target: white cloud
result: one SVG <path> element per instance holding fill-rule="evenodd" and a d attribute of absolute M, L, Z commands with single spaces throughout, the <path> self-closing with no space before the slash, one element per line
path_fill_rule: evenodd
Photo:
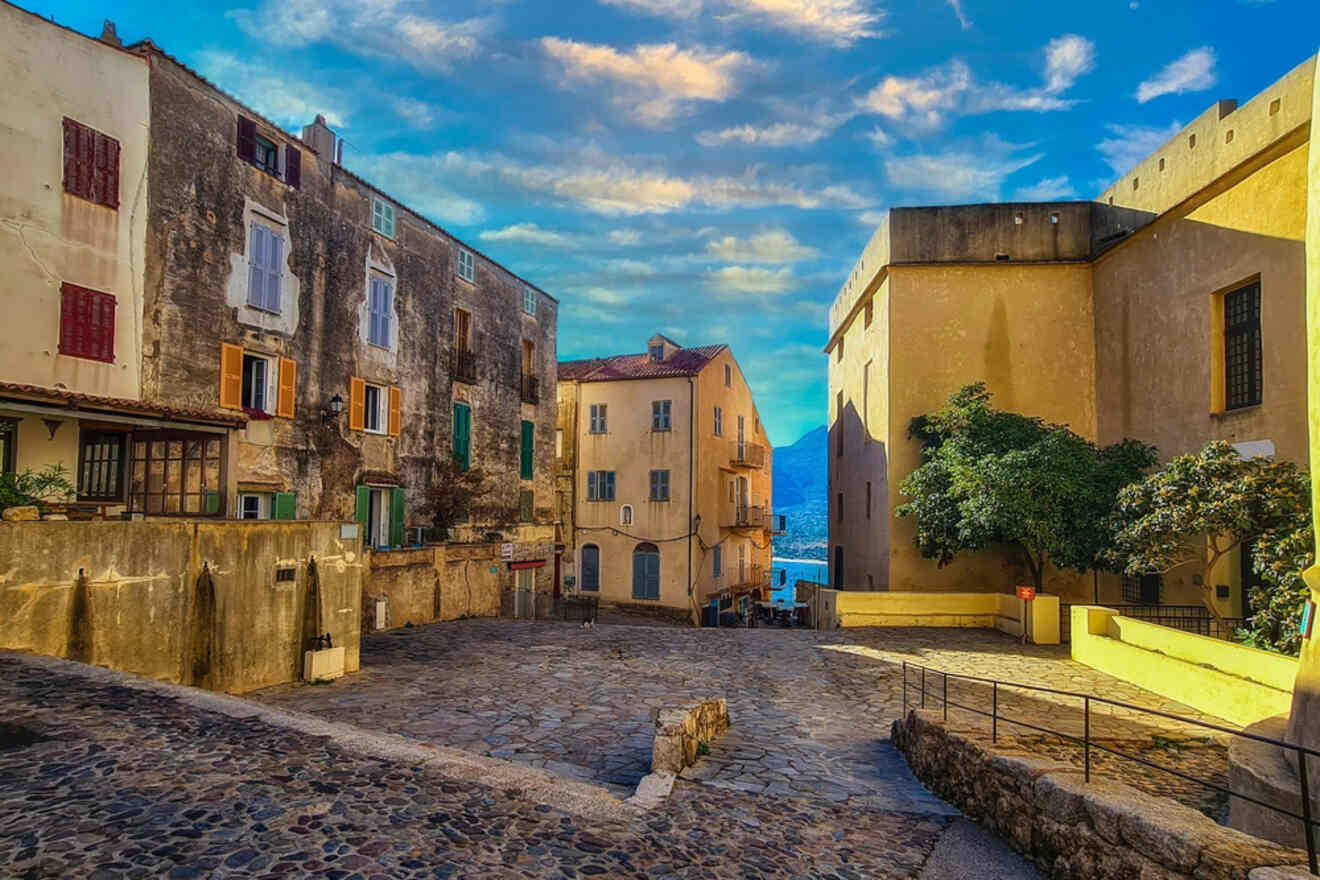
<path fill-rule="evenodd" d="M 605 269 L 610 273 L 629 278 L 642 278 L 656 275 L 656 268 L 651 264 L 638 260 L 625 258 L 608 260 L 604 264 Z"/>
<path fill-rule="evenodd" d="M 882 129 L 878 127 L 867 133 L 866 137 L 878 148 L 882 149 L 893 145 L 894 141 L 894 137 Z"/>
<path fill-rule="evenodd" d="M 872 227 L 877 227 L 883 223 L 887 215 L 886 211 L 867 210 L 860 213 L 857 217 L 858 222 L 865 226 Z"/>
<path fill-rule="evenodd" d="M 886 14 L 869 0 L 704 0 L 602 0 L 605 4 L 647 14 L 680 19 L 693 19 L 706 9 L 712 11 L 718 19 L 728 21 L 749 19 L 817 41 L 840 47 L 848 47 L 863 39 L 883 37 L 884 33 L 880 28 Z"/>
<path fill-rule="evenodd" d="M 626 246 L 633 246 L 639 244 L 643 238 L 639 231 L 632 229 L 616 229 L 609 232 L 608 237 L 611 242 L 617 245 Z"/>
<path fill-rule="evenodd" d="M 926 193 L 950 203 L 973 199 L 996 201 L 1000 199 L 1004 180 L 1010 175 L 1038 161 L 1042 154 L 1018 155 L 1018 148 L 992 137 L 975 149 L 952 149 L 944 152 L 891 157 L 885 160 L 885 172 L 890 182 L 900 188 Z"/>
<path fill-rule="evenodd" d="M 727 266 L 708 273 L 707 278 L 710 285 L 717 290 L 726 293 L 777 294 L 786 292 L 794 287 L 796 282 L 790 269 L 786 267 L 775 270 L 759 267 Z"/>
<path fill-rule="evenodd" d="M 949 5 L 953 10 L 960 24 L 962 30 L 967 31 L 971 29 L 972 23 L 965 14 L 961 0 L 948 0 Z"/>
<path fill-rule="evenodd" d="M 1071 88 L 1078 78 L 1094 69 L 1096 52 L 1094 42 L 1075 34 L 1067 34 L 1052 40 L 1046 47 L 1046 80 L 1045 89 L 1048 93 L 1056 94 Z"/>
<path fill-rule="evenodd" d="M 395 195 L 411 208 L 438 222 L 462 225 L 474 225 L 484 221 L 484 210 L 480 203 L 456 193 L 443 185 L 444 175 L 437 174 L 434 165 L 418 158 L 393 154 L 382 155 L 349 153 L 349 159 L 354 171 L 381 188 L 385 192 Z"/>
<path fill-rule="evenodd" d="M 276 72 L 265 66 L 254 64 L 227 53 L 207 50 L 199 53 L 197 65 L 200 72 L 228 92 L 237 96 L 263 115 L 295 132 L 300 132 L 302 126 L 311 122 L 318 113 L 324 116 L 331 127 L 344 127 L 350 117 L 349 100 L 336 90 L 328 90 L 290 76 L 284 72 Z"/>
<path fill-rule="evenodd" d="M 731 235 L 707 243 L 707 253 L 711 256 L 729 263 L 750 263 L 781 264 L 797 262 L 815 257 L 819 253 L 816 249 L 798 242 L 789 231 L 781 228 L 766 230 L 744 239 Z"/>
<path fill-rule="evenodd" d="M 1012 197 L 1016 201 L 1055 201 L 1075 198 L 1078 194 L 1065 175 L 1051 178 L 1044 178 L 1035 184 L 1017 189 Z"/>
<path fill-rule="evenodd" d="M 1164 67 L 1159 73 L 1139 85 L 1135 96 L 1139 103 L 1145 103 L 1159 96 L 1205 90 L 1215 85 L 1217 78 L 1215 71 L 1216 56 L 1213 49 L 1207 46 L 1192 50 Z"/>
<path fill-rule="evenodd" d="M 1105 127 L 1110 136 L 1099 142 L 1096 147 L 1117 177 L 1124 175 L 1181 130 L 1183 126 L 1180 122 L 1176 121 L 1163 128 L 1150 126 L 1110 124 Z"/>
<path fill-rule="evenodd" d="M 686 101 L 722 101 L 736 92 L 736 74 L 752 65 L 750 57 L 738 51 L 715 51 L 702 48 L 681 49 L 674 43 L 635 46 L 632 50 L 621 51 L 610 46 L 586 43 L 546 36 L 540 42 L 543 51 L 562 66 L 569 79 L 591 82 L 607 82 L 616 87 L 615 102 L 627 107 L 637 121 L 652 126 L 667 122 L 680 112 Z"/>
<path fill-rule="evenodd" d="M 571 238 L 561 233 L 545 229 L 533 222 L 516 223 L 497 230 L 482 231 L 478 237 L 485 241 L 507 242 L 533 245 L 537 246 L 566 248 L 575 246 L 576 242 Z"/>
<path fill-rule="evenodd" d="M 324 42 L 358 55 L 399 60 L 423 70 L 450 70 L 454 62 L 473 58 L 492 23 L 484 17 L 450 22 L 405 11 L 403 0 L 369 0 L 363 3 L 344 0 L 264 0 L 258 9 L 235 9 L 228 13 L 244 32 L 255 38 L 278 45 L 297 47 Z"/>
<path fill-rule="evenodd" d="M 833 126 L 799 124 L 795 123 L 775 123 L 764 126 L 747 125 L 702 132 L 697 135 L 696 139 L 700 144 L 711 147 L 735 143 L 767 147 L 781 147 L 801 145 L 814 143 L 829 135 L 833 130 Z"/>

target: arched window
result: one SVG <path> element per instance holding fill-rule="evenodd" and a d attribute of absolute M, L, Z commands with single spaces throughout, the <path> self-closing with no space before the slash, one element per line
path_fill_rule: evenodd
<path fill-rule="evenodd" d="M 620 507 L 620 525 L 629 526 L 633 524 L 633 505 L 625 504 Z"/>
<path fill-rule="evenodd" d="M 633 554 L 633 599 L 659 600 L 660 557 L 658 546 L 645 542 L 637 545 Z"/>
<path fill-rule="evenodd" d="M 587 544 L 582 547 L 581 562 L 581 590 L 594 592 L 599 591 L 600 579 L 600 550 L 598 546 L 593 544 Z"/>

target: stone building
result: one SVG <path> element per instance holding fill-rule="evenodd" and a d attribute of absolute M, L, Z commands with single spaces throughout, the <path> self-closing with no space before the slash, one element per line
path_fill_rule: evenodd
<path fill-rule="evenodd" d="M 906 435 L 911 418 L 938 408 L 951 392 L 968 383 L 985 380 L 997 406 L 1062 423 L 1104 445 L 1130 436 L 1156 445 L 1164 459 L 1225 439 L 1247 455 L 1270 454 L 1307 465 L 1305 290 L 1307 193 L 1320 185 L 1309 165 L 1316 60 L 1312 57 L 1245 104 L 1220 100 L 1092 202 L 894 208 L 866 247 L 829 311 L 831 581 L 853 589 L 1008 591 L 1031 578 L 1005 553 L 962 554 L 944 569 L 921 557 L 913 544 L 913 523 L 893 516 L 901 482 L 921 462 L 919 444 Z M 1047 590 L 1075 599 L 1118 601 L 1200 602 L 1201 590 L 1190 570 L 1137 580 L 1049 571 Z M 1242 580 L 1250 562 L 1234 557 L 1215 575 L 1225 616 L 1243 616 Z"/>
<path fill-rule="evenodd" d="M 558 437 L 556 442 L 560 544 L 565 548 L 560 567 L 564 587 L 611 603 L 659 608 L 695 622 L 703 608 L 746 610 L 748 600 L 769 598 L 772 536 L 777 522 L 771 511 L 773 454 L 749 387 L 727 344 L 687 348 L 656 334 L 641 353 L 558 363 Z"/>

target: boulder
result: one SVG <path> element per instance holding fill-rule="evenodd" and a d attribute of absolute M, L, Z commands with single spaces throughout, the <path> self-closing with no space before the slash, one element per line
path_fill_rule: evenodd
<path fill-rule="evenodd" d="M 5 522 L 15 522 L 36 521 L 40 520 L 40 514 L 39 510 L 36 506 L 28 505 L 6 508 L 0 516 Z"/>

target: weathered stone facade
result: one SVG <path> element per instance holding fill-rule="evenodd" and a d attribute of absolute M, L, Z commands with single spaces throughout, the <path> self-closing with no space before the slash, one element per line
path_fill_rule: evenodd
<path fill-rule="evenodd" d="M 147 43 L 134 48 L 151 62 L 150 230 L 146 259 L 143 394 L 147 400 L 212 408 L 222 404 L 222 345 L 265 357 L 282 376 L 296 376 L 291 392 L 270 382 L 284 412 L 254 419 L 232 439 L 223 507 L 232 516 L 238 492 L 294 493 L 297 518 L 354 518 L 358 486 L 403 487 L 407 527 L 430 525 L 424 502 L 441 463 L 453 454 L 455 403 L 470 407 L 470 462 L 489 476 L 483 506 L 498 511 L 469 530 L 514 535 L 542 525 L 531 538 L 548 547 L 552 536 L 557 301 L 355 176 L 334 160 L 335 138 L 323 124 L 308 126 L 302 139 L 291 137 Z M 251 226 L 259 221 L 282 236 L 278 306 L 272 311 L 250 306 Z M 351 428 L 361 382 L 372 383 L 401 404 L 387 416 L 381 403 L 379 432 Z M 368 344 L 370 283 L 379 276 L 392 284 L 387 345 Z M 272 174 L 238 155 L 236 135 L 246 118 L 280 158 Z M 469 346 L 475 373 L 467 383 L 455 378 L 456 309 L 470 315 Z M 523 421 L 533 424 L 533 477 L 519 478 Z M 372 230 L 375 201 L 390 207 L 392 235 Z M 527 403 L 523 375 L 529 371 L 540 380 L 539 401 Z M 472 282 L 458 277 L 460 251 L 472 256 Z M 521 495 L 534 492 L 532 523 L 519 513 Z M 323 412 L 336 395 L 345 403 L 343 415 L 326 419 Z M 549 584 L 550 567 L 538 571 L 538 590 Z"/>

